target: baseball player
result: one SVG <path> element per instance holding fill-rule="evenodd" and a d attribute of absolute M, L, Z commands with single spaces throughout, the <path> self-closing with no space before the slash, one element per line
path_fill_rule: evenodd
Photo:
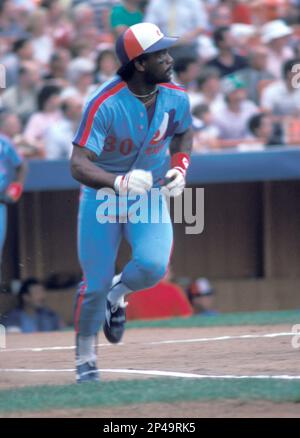
<path fill-rule="evenodd" d="M 6 119 L 4 115 L 0 115 L 0 283 L 1 281 L 1 270 L 2 252 L 5 240 L 7 220 L 7 204 L 18 202 L 22 194 L 25 169 L 21 158 L 17 153 L 11 140 L 2 132 L 3 124 Z"/>
<path fill-rule="evenodd" d="M 129 197 L 133 194 L 142 196 L 150 203 L 151 188 L 159 187 L 162 179 L 166 181 L 165 188 L 173 196 L 181 195 L 185 186 L 185 175 L 189 164 L 192 141 L 191 115 L 187 95 L 182 88 L 170 82 L 172 71 L 173 61 L 167 49 L 174 45 L 177 39 L 164 36 L 158 27 L 150 23 L 141 23 L 129 27 L 116 41 L 116 52 L 121 64 L 116 77 L 102 85 L 87 103 L 78 131 L 74 139 L 71 166 L 73 177 L 83 184 L 80 203 L 78 227 L 78 253 L 84 276 L 76 298 L 75 311 L 77 382 L 98 380 L 99 376 L 96 364 L 96 336 L 102 325 L 106 337 L 111 344 L 120 342 L 125 328 L 125 305 L 124 296 L 129 293 L 151 287 L 162 279 L 167 269 L 172 247 L 173 233 L 165 197 L 161 192 L 157 202 L 149 204 L 148 222 L 121 221 L 121 212 L 117 211 L 118 221 L 99 223 L 96 210 L 102 201 L 96 198 L 97 190 L 104 187 L 114 189 L 117 197 Z M 122 236 L 131 244 L 132 257 L 121 273 L 115 274 L 115 263 Z M 167 220 L 151 221 L 152 214 L 161 211 Z M 165 175 L 165 163 L 169 153 L 171 157 L 171 167 Z"/>

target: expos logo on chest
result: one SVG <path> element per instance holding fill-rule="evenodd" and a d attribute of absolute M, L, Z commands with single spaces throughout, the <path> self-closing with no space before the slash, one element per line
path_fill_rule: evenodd
<path fill-rule="evenodd" d="M 175 109 L 171 109 L 170 111 L 164 113 L 164 116 L 162 121 L 158 129 L 155 133 L 150 142 L 150 145 L 154 146 L 166 139 L 173 136 L 179 124 L 178 120 L 175 123 L 175 117 L 176 113 Z M 147 149 L 147 152 L 148 153 L 152 153 L 148 151 L 153 151 L 154 154 L 156 148 L 151 147 Z"/>

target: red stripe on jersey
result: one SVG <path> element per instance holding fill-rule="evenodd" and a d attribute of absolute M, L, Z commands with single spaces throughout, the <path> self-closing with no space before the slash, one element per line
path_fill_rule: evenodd
<path fill-rule="evenodd" d="M 130 28 L 125 32 L 124 39 L 124 44 L 125 50 L 130 61 L 140 55 L 144 52 L 143 48 L 138 41 L 131 29 Z"/>
<path fill-rule="evenodd" d="M 94 119 L 95 114 L 99 108 L 102 103 L 108 98 L 120 91 L 120 90 L 126 86 L 125 82 L 120 82 L 114 87 L 106 92 L 97 99 L 94 103 L 92 107 L 88 116 L 85 128 L 81 137 L 79 141 L 78 142 L 79 145 L 84 146 L 90 134 L 90 133 Z"/>
<path fill-rule="evenodd" d="M 185 92 L 186 92 L 186 89 L 182 87 L 176 85 L 172 83 L 162 83 L 158 84 L 160 85 L 167 88 L 179 90 Z"/>

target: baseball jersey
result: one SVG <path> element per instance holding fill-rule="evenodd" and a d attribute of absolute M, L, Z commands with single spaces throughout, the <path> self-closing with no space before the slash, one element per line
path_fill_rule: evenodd
<path fill-rule="evenodd" d="M 163 83 L 158 85 L 158 91 L 155 109 L 150 125 L 148 123 L 147 110 L 143 103 L 131 93 L 126 84 L 120 77 L 116 77 L 102 85 L 87 102 L 80 125 L 72 143 L 87 148 L 97 155 L 96 165 L 111 173 L 118 174 L 124 174 L 133 169 L 142 169 L 152 171 L 154 183 L 164 176 L 165 164 L 169 151 L 169 145 L 174 135 L 183 133 L 191 126 L 192 122 L 188 98 L 183 88 L 172 83 Z"/>
<path fill-rule="evenodd" d="M 1 134 L 0 135 L 0 193 L 3 193 L 11 182 L 14 180 L 15 174 L 15 169 L 21 164 L 22 160 L 20 156 L 17 153 L 12 143 L 9 138 Z"/>

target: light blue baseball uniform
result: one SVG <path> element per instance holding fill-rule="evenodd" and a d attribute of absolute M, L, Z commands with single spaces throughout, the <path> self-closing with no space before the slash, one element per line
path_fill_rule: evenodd
<path fill-rule="evenodd" d="M 12 143 L 9 138 L 1 134 L 0 135 L 0 265 L 1 267 L 2 252 L 4 244 L 6 234 L 7 216 L 7 209 L 5 204 L 1 203 L 1 199 L 10 183 L 14 180 L 15 176 L 15 171 L 17 167 L 21 165 L 22 159 L 17 153 Z"/>
<path fill-rule="evenodd" d="M 155 109 L 149 125 L 146 107 L 129 90 L 126 83 L 117 75 L 114 79 L 102 85 L 87 103 L 80 125 L 73 142 L 94 152 L 97 156 L 96 165 L 107 171 L 117 175 L 124 174 L 133 169 L 141 169 L 151 171 L 153 175 L 154 186 L 158 186 L 165 173 L 166 160 L 169 154 L 169 145 L 174 135 L 184 133 L 192 124 L 188 98 L 183 88 L 171 83 L 159 84 Z M 80 203 L 78 226 L 78 253 L 84 275 L 84 279 L 77 295 L 75 310 L 75 324 L 77 332 L 84 336 L 89 336 L 97 333 L 104 320 L 106 298 L 115 272 L 115 263 L 122 236 L 128 241 L 132 249 L 132 258 L 123 270 L 121 281 L 130 289 L 136 291 L 150 287 L 159 282 L 166 272 L 172 248 L 173 235 L 172 226 L 164 197 L 160 195 L 158 203 L 150 203 L 150 195 L 145 195 L 149 204 L 149 219 L 153 214 L 153 209 L 159 209 L 165 219 L 155 223 L 133 223 L 129 221 L 125 223 L 98 223 L 96 216 L 96 211 L 102 201 L 96 199 L 96 190 L 83 186 Z"/>

